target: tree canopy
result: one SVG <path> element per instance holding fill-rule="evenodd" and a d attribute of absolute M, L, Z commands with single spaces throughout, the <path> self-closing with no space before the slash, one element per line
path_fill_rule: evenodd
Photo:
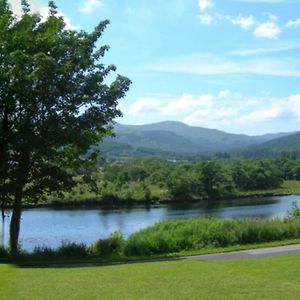
<path fill-rule="evenodd" d="M 101 21 L 91 33 L 83 31 L 68 30 L 53 1 L 49 1 L 49 14 L 46 20 L 42 21 L 40 16 L 31 12 L 27 2 L 22 0 L 23 14 L 20 18 L 15 17 L 6 0 L 0 0 L 0 190 L 2 203 L 9 201 L 13 204 L 13 212 L 10 229 L 12 254 L 17 254 L 18 239 L 20 222 L 21 206 L 24 199 L 32 201 L 50 191 L 66 189 L 74 184 L 71 171 L 93 160 L 95 155 L 83 156 L 92 144 L 99 142 L 102 137 L 110 133 L 109 125 L 115 117 L 122 116 L 118 106 L 118 100 L 124 97 L 130 86 L 130 79 L 119 75 L 113 80 L 107 80 L 108 75 L 117 70 L 114 65 L 105 65 L 100 61 L 110 47 L 106 45 L 99 47 L 97 43 L 109 21 Z"/>

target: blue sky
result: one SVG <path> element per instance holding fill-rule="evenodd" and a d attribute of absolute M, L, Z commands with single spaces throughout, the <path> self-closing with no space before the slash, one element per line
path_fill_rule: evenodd
<path fill-rule="evenodd" d="M 254 134 L 283 131 L 295 131 L 300 129 L 300 0 L 121 0 L 57 0 L 56 3 L 70 28 L 90 30 L 101 20 L 109 19 L 111 23 L 100 42 L 112 46 L 105 58 L 105 63 L 114 63 L 118 68 L 117 72 L 130 78 L 133 82 L 130 92 L 120 103 L 124 116 L 117 121 L 122 123 L 139 124 L 168 120 L 182 121 L 190 125 L 220 129 L 228 132 Z M 47 12 L 47 0 L 31 0 L 32 6 L 44 16 Z M 14 10 L 18 12 L 18 0 L 11 0 Z"/>

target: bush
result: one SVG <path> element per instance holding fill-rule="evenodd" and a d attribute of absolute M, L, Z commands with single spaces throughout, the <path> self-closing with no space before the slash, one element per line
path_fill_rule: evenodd
<path fill-rule="evenodd" d="M 88 255 L 88 249 L 86 245 L 82 244 L 71 243 L 67 242 L 68 243 L 62 243 L 62 244 L 57 250 L 57 257 L 60 258 L 80 258 L 87 257 Z"/>
<path fill-rule="evenodd" d="M 300 237 L 300 219 L 296 220 L 282 220 L 278 219 L 268 220 L 253 220 L 249 219 L 233 220 L 222 220 L 210 218 L 203 218 L 201 219 L 177 220 L 165 221 L 131 235 L 127 240 L 125 244 L 124 251 L 125 255 L 142 255 L 163 254 L 187 250 L 200 249 L 205 247 L 210 248 L 220 247 L 276 241 Z"/>
<path fill-rule="evenodd" d="M 292 206 L 290 210 L 288 210 L 286 219 L 291 220 L 296 219 L 300 219 L 300 208 L 298 206 L 296 201 L 293 201 Z"/>
<path fill-rule="evenodd" d="M 33 252 L 28 255 L 30 258 L 35 258 L 33 259 L 41 260 L 56 259 L 58 256 L 57 251 L 51 248 L 47 247 L 35 247 L 33 251 Z M 24 255 L 26 256 L 26 254 Z"/>
<path fill-rule="evenodd" d="M 91 246 L 91 253 L 95 255 L 106 256 L 113 254 L 115 254 L 120 253 L 122 249 L 124 244 L 124 240 L 121 232 L 117 231 L 117 232 L 112 233 L 109 238 L 105 239 L 99 239 L 96 243 Z"/>

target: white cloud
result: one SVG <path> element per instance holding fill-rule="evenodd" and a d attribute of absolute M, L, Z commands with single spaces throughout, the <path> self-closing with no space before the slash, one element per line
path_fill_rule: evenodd
<path fill-rule="evenodd" d="M 23 13 L 21 4 L 21 0 L 9 0 L 8 2 L 11 6 L 12 10 L 15 15 L 19 17 L 22 16 Z M 29 3 L 33 12 L 38 12 L 40 8 L 40 7 L 37 2 L 38 1 L 33 0 L 29 0 Z"/>
<path fill-rule="evenodd" d="M 95 8 L 103 6 L 103 4 L 102 0 L 86 0 L 83 4 L 83 6 L 79 8 L 79 11 L 83 13 L 91 13 Z"/>
<path fill-rule="evenodd" d="M 207 14 L 202 14 L 198 16 L 199 19 L 201 23 L 205 25 L 208 25 L 212 24 L 213 20 L 212 16 Z"/>
<path fill-rule="evenodd" d="M 280 33 L 281 33 L 281 30 L 274 21 L 268 21 L 259 25 L 258 25 L 254 31 L 254 35 L 259 38 L 276 39 L 277 39 Z"/>
<path fill-rule="evenodd" d="M 213 6 L 213 4 L 212 0 L 198 0 L 198 5 L 201 11 L 204 11 L 212 6 Z"/>
<path fill-rule="evenodd" d="M 300 18 L 298 18 L 294 20 L 289 20 L 285 25 L 285 27 L 290 28 L 295 28 L 300 27 Z"/>
<path fill-rule="evenodd" d="M 270 108 L 252 111 L 251 113 L 239 117 L 234 120 L 238 123 L 245 124 L 251 124 L 259 123 L 272 119 L 279 117 L 279 116 L 282 111 L 280 107 L 272 107 Z"/>
<path fill-rule="evenodd" d="M 278 17 L 275 15 L 269 12 L 267 12 L 263 14 L 266 15 L 269 19 L 270 21 L 274 21 L 274 22 L 278 21 Z"/>
<path fill-rule="evenodd" d="M 169 72 L 186 73 L 198 75 L 217 75 L 240 74 L 260 75 L 279 76 L 300 77 L 300 65 L 299 61 L 287 58 L 275 59 L 267 59 L 267 58 L 243 60 L 238 61 L 216 56 L 211 54 L 203 54 L 199 54 L 186 56 L 176 57 L 172 59 L 168 59 L 159 62 L 153 66 L 148 67 L 146 69 L 164 72 Z"/>
<path fill-rule="evenodd" d="M 239 2 L 252 3 L 285 3 L 290 2 L 292 1 L 284 0 L 235 0 L 235 2 Z"/>
<path fill-rule="evenodd" d="M 49 14 L 49 10 L 48 6 L 41 6 L 37 0 L 29 0 L 29 2 L 32 12 L 40 14 L 42 21 L 46 20 Z M 20 0 L 10 0 L 9 2 L 12 8 L 13 12 L 16 16 L 21 17 L 23 13 Z M 78 29 L 78 26 L 76 26 L 72 23 L 71 19 L 60 11 L 58 9 L 58 16 L 62 16 L 64 20 L 66 25 L 66 28 L 72 30 Z"/>
<path fill-rule="evenodd" d="M 225 90 L 221 90 L 218 95 L 219 98 L 226 98 L 230 96 L 231 95 L 231 91 L 227 89 Z"/>
<path fill-rule="evenodd" d="M 255 20 L 254 20 L 253 16 L 244 17 L 240 16 L 241 17 L 234 18 L 230 18 L 230 20 L 234 25 L 238 25 L 242 28 L 245 29 L 249 29 L 255 24 Z"/>
<path fill-rule="evenodd" d="M 288 106 L 291 112 L 300 120 L 300 94 L 290 95 L 288 102 Z"/>
<path fill-rule="evenodd" d="M 231 123 L 231 119 L 238 114 L 239 110 L 235 108 L 213 108 L 211 109 L 197 110 L 190 115 L 185 118 L 184 118 L 183 122 L 187 124 L 197 126 L 218 127 L 218 126 Z"/>
<path fill-rule="evenodd" d="M 235 50 L 228 52 L 228 54 L 240 56 L 250 56 L 261 55 L 270 53 L 281 52 L 298 49 L 300 48 L 300 45 L 295 43 L 290 43 L 286 44 L 283 44 L 272 47 L 267 46 L 267 47 L 260 48 L 256 48 L 240 49 Z"/>
<path fill-rule="evenodd" d="M 169 98 L 169 96 L 165 98 L 141 98 L 130 105 L 128 110 L 123 110 L 129 115 L 134 116 L 135 122 L 139 123 L 147 117 L 166 119 L 176 119 L 191 125 L 210 126 L 215 127 L 222 124 L 230 123 L 232 118 L 237 115 L 240 109 L 239 105 L 226 107 L 225 102 L 231 97 L 237 99 L 239 98 L 238 94 L 234 94 L 227 90 L 222 90 L 215 95 L 211 94 L 199 94 L 201 95 L 183 94 L 178 97 Z M 222 99 L 221 107 L 220 104 L 220 99 Z"/>
<path fill-rule="evenodd" d="M 300 94 L 296 94 L 281 98 L 272 97 L 269 93 L 255 97 L 248 97 L 236 92 L 226 89 L 214 94 L 203 94 L 197 95 L 187 94 L 183 94 L 177 97 L 170 97 L 170 95 L 163 95 L 155 97 L 141 98 L 129 106 L 129 109 L 123 109 L 126 115 L 130 115 L 134 120 L 130 122 L 137 124 L 151 122 L 169 119 L 182 121 L 190 125 L 201 126 L 223 129 L 227 126 L 235 126 L 241 128 L 245 128 L 253 126 L 261 126 L 289 118 L 289 120 L 300 121 Z"/>
<path fill-rule="evenodd" d="M 212 106 L 213 104 L 213 99 L 214 99 L 213 95 L 208 94 L 204 94 L 199 96 L 194 96 L 190 94 L 184 94 L 178 98 L 173 99 L 164 105 L 162 106 L 160 110 L 163 115 L 170 116 L 174 116 L 184 114 L 188 114 L 200 108 L 207 108 Z"/>
<path fill-rule="evenodd" d="M 140 98 L 139 100 L 135 102 L 130 105 L 128 110 L 127 111 L 128 114 L 134 116 L 140 116 L 146 114 L 144 113 L 154 112 L 158 111 L 161 105 L 161 101 L 155 98 Z"/>

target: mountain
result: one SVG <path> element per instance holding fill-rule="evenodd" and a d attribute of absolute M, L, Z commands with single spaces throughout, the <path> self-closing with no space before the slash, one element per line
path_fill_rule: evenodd
<path fill-rule="evenodd" d="M 263 143 L 293 134 L 294 133 L 284 133 L 268 134 L 260 136 L 251 136 L 239 134 L 233 134 L 224 132 L 219 130 L 190 126 L 180 122 L 170 121 L 143 125 L 125 125 L 117 123 L 114 126 L 115 137 L 111 137 L 107 138 L 99 145 L 99 149 L 105 154 L 112 157 L 125 157 L 153 155 L 154 156 L 170 157 L 181 156 L 185 157 L 197 155 L 208 155 L 217 152 L 228 152 L 254 145 Z"/>
<path fill-rule="evenodd" d="M 295 133 L 290 135 L 274 139 L 260 144 L 252 145 L 246 148 L 241 149 L 237 152 L 241 156 L 250 158 L 253 157 L 268 157 L 275 156 L 283 152 L 294 152 L 298 156 L 300 156 L 300 133 Z"/>

